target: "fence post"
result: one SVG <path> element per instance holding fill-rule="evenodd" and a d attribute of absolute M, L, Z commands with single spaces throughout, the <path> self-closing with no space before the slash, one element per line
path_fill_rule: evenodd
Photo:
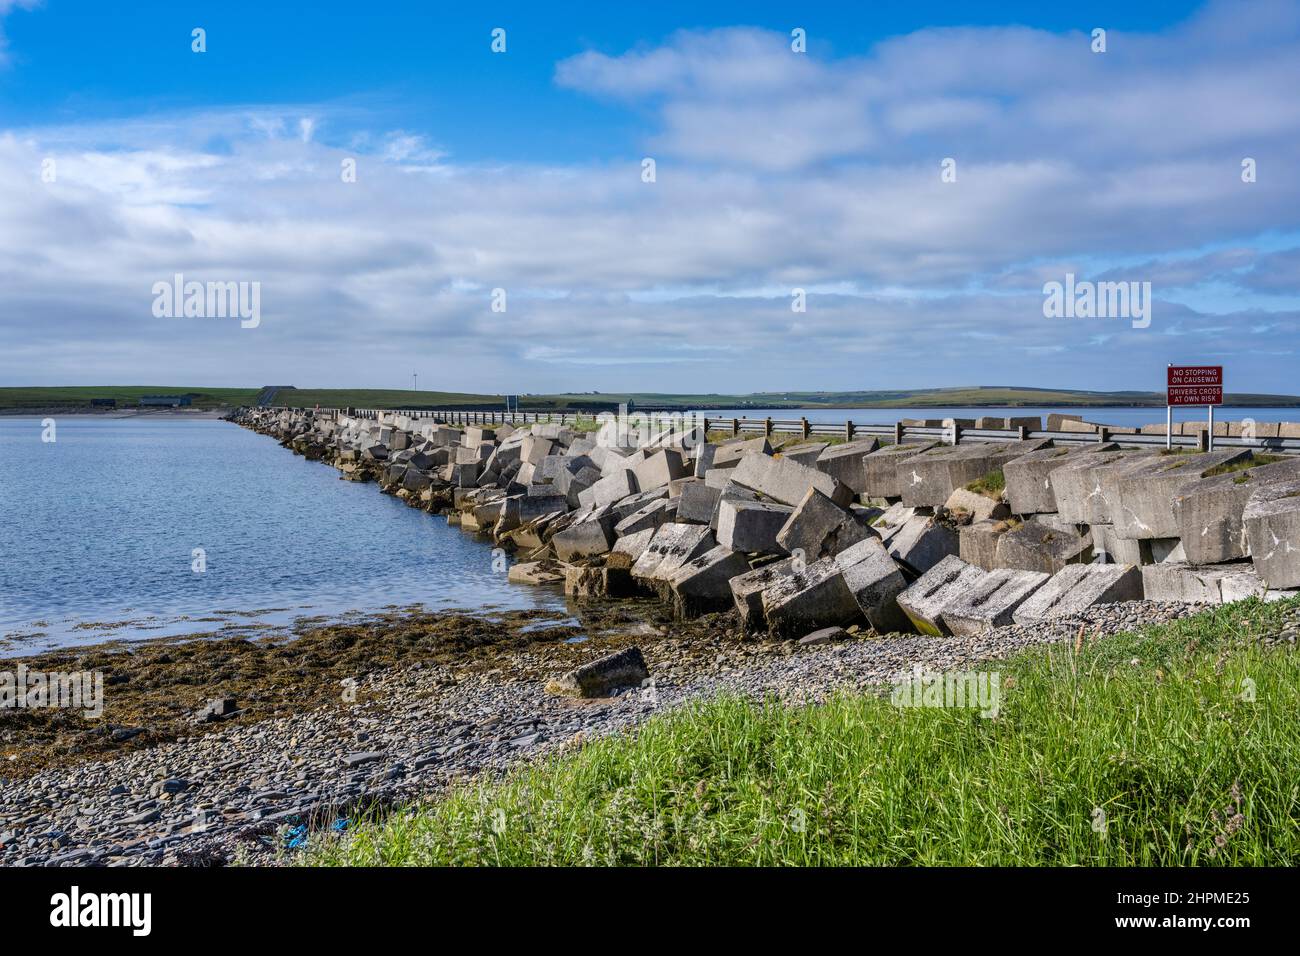
<path fill-rule="evenodd" d="M 765 418 L 765 436 L 770 439 L 773 433 L 772 426 L 772 420 L 770 416 Z"/>
<path fill-rule="evenodd" d="M 894 442 L 897 446 L 903 444 L 904 428 L 904 424 L 900 421 L 896 421 L 894 425 Z"/>
<path fill-rule="evenodd" d="M 801 416 L 801 426 L 802 438 L 805 442 L 809 438 L 810 434 L 809 420 L 805 416 Z"/>
<path fill-rule="evenodd" d="M 845 425 L 845 435 L 846 441 L 852 441 L 855 431 L 855 423 L 850 420 L 846 420 Z"/>
<path fill-rule="evenodd" d="M 1028 430 L 1027 426 L 1022 425 L 1018 427 L 1018 440 L 1023 441 L 1028 440 Z"/>
<path fill-rule="evenodd" d="M 962 427 L 960 423 L 954 419 L 952 428 L 953 446 L 959 445 L 960 441 L 961 431 Z"/>
<path fill-rule="evenodd" d="M 1105 443 L 1109 441 L 1110 437 L 1109 429 L 1103 425 L 1098 427 L 1098 443 Z"/>
<path fill-rule="evenodd" d="M 733 437 L 738 436 L 740 432 L 739 419 L 733 418 L 732 421 L 732 431 Z"/>
<path fill-rule="evenodd" d="M 1208 452 L 1209 446 L 1210 433 L 1208 429 L 1198 430 L 1198 450 L 1201 452 Z"/>

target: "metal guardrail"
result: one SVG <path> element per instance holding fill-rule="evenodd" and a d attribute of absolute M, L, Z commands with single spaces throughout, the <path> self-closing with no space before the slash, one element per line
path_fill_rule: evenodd
<path fill-rule="evenodd" d="M 722 418 L 699 415 L 707 432 L 729 432 L 734 436 L 745 434 L 797 434 L 804 438 L 831 437 L 850 439 L 874 437 L 896 442 L 931 440 L 952 444 L 967 442 L 1010 442 L 1024 440 L 1051 439 L 1055 445 L 1085 445 L 1112 442 L 1124 447 L 1164 448 L 1167 440 L 1163 434 L 1116 432 L 1103 426 L 1092 432 L 1031 430 L 1023 427 L 1012 429 L 982 429 L 958 425 L 941 427 L 903 424 L 874 424 L 810 422 L 807 418 L 789 419 Z M 595 420 L 599 413 L 570 410 L 524 412 L 448 410 L 419 410 L 321 407 L 315 411 L 337 419 L 340 415 L 374 421 L 399 416 L 420 420 L 431 420 L 455 426 L 546 423 L 571 424 L 580 419 Z M 1271 453 L 1300 454 L 1300 438 L 1249 438 L 1221 435 L 1210 436 L 1204 429 L 1195 435 L 1172 435 L 1169 443 L 1175 448 L 1199 449 L 1243 447 Z M 289 406 L 269 406 L 266 411 L 302 411 Z M 646 412 L 649 418 L 670 413 Z"/>

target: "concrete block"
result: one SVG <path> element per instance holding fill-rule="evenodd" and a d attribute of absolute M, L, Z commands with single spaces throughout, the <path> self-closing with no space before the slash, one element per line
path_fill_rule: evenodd
<path fill-rule="evenodd" d="M 1267 588 L 1249 563 L 1208 567 L 1200 567 L 1184 563 L 1149 564 L 1142 569 L 1144 599 L 1152 601 L 1179 602 L 1197 604 L 1223 604 L 1246 599 L 1253 596 L 1264 598 Z"/>
<path fill-rule="evenodd" d="M 853 597 L 861 613 L 876 632 L 882 634 L 905 630 L 906 620 L 896 598 L 907 586 L 906 578 L 878 539 L 871 537 L 860 540 L 839 552 L 834 559 L 840 570 L 844 583 Z"/>
<path fill-rule="evenodd" d="M 1180 489 L 1220 467 L 1251 460 L 1251 452 L 1245 448 L 1201 454 L 1157 455 L 1142 468 L 1123 469 L 1116 482 L 1117 497 L 1112 512 L 1115 531 L 1119 538 L 1151 539 L 1179 536 L 1179 524 L 1173 503 Z"/>
<path fill-rule="evenodd" d="M 965 562 L 987 571 L 993 571 L 997 566 L 997 546 L 999 538 L 1014 526 L 1012 522 L 997 520 L 974 521 L 958 528 L 958 556 Z"/>
<path fill-rule="evenodd" d="M 798 549 L 802 550 L 805 561 L 813 561 L 836 554 L 866 538 L 878 536 L 870 527 L 849 510 L 841 508 L 818 490 L 810 488 L 804 498 L 792 512 L 776 536 L 776 544 L 784 551 L 792 554 Z"/>
<path fill-rule="evenodd" d="M 940 522 L 932 516 L 917 515 L 909 520 L 885 542 L 891 557 L 907 566 L 916 575 L 923 574 L 949 555 L 957 555 L 959 545 L 957 533 L 953 527 Z"/>
<path fill-rule="evenodd" d="M 732 477 L 735 482 L 779 503 L 791 506 L 797 506 L 810 488 L 816 488 L 841 507 L 846 507 L 853 501 L 854 495 L 847 487 L 829 475 L 791 461 L 755 453 L 743 457 Z"/>
<path fill-rule="evenodd" d="M 642 653 L 638 647 L 631 647 L 580 666 L 562 677 L 548 684 L 547 690 L 552 693 L 585 698 L 603 697 L 622 687 L 637 687 L 650 676 Z"/>
<path fill-rule="evenodd" d="M 1125 469 L 1146 467 L 1156 454 L 1150 451 L 1133 449 L 1120 449 L 1107 452 L 1082 453 L 1077 457 L 1071 456 L 1067 463 L 1052 471 L 1052 489 L 1056 504 L 1055 510 L 1063 520 L 1086 525 L 1102 524 L 1113 525 L 1112 502 L 1117 500 L 1116 482 Z"/>
<path fill-rule="evenodd" d="M 1255 571 L 1270 589 L 1287 589 L 1300 587 L 1300 480 L 1272 482 L 1257 490 L 1248 501 L 1243 513 L 1248 546 Z"/>
<path fill-rule="evenodd" d="M 685 523 L 710 524 L 716 512 L 721 494 L 721 489 L 710 487 L 706 482 L 697 480 L 683 484 L 678 502 L 677 521 Z"/>
<path fill-rule="evenodd" d="M 813 468 L 820 455 L 829 447 L 827 443 L 821 442 L 810 442 L 782 447 L 779 452 L 780 458 Z"/>
<path fill-rule="evenodd" d="M 766 626 L 763 607 L 763 593 L 777 581 L 794 575 L 792 559 L 786 559 L 766 563 L 731 579 L 728 584 L 739 615 L 742 631 L 753 632 L 763 630 Z"/>
<path fill-rule="evenodd" d="M 639 491 L 636 476 L 631 469 L 620 469 L 612 472 L 578 494 L 579 503 L 583 506 L 602 506 L 616 502 Z"/>
<path fill-rule="evenodd" d="M 612 548 L 615 540 L 614 528 L 617 518 L 611 510 L 591 514 L 575 522 L 553 536 L 549 542 L 559 560 L 569 562 L 606 553 Z"/>
<path fill-rule="evenodd" d="M 1035 520 L 1029 520 L 1000 536 L 997 543 L 996 566 L 1003 569 L 1026 570 L 1054 574 L 1069 564 L 1092 562 L 1093 554 L 1090 534 L 1065 531 L 1050 527 Z"/>
<path fill-rule="evenodd" d="M 938 447 L 898 462 L 903 504 L 916 507 L 938 507 L 944 505 L 954 490 L 965 487 L 1022 455 L 1051 445 L 1049 441 L 1042 440 L 1010 443 L 976 443 L 947 447 Z"/>
<path fill-rule="evenodd" d="M 645 549 L 632 566 L 632 576 L 650 581 L 668 580 L 677 569 L 698 555 L 714 547 L 717 543 L 711 530 L 707 526 L 679 524 L 674 523 L 660 526 Z"/>
<path fill-rule="evenodd" d="M 722 545 L 718 545 L 688 561 L 675 571 L 667 580 L 675 612 L 680 616 L 693 616 L 711 611 L 722 610 L 734 604 L 729 580 L 750 572 L 749 564 L 743 554 Z"/>
<path fill-rule="evenodd" d="M 808 564 L 802 571 L 776 577 L 762 594 L 763 613 L 770 632 L 777 637 L 798 637 L 822 627 L 848 624 L 860 616 L 861 611 L 853 594 L 846 583 L 837 558 L 827 558 Z"/>
<path fill-rule="evenodd" d="M 994 520 L 1002 520 L 1010 516 L 1011 511 L 1005 503 L 983 494 L 962 488 L 954 490 L 943 506 L 947 511 L 961 515 L 969 515 L 973 521 Z"/>
<path fill-rule="evenodd" d="M 1048 574 L 1035 571 L 1008 569 L 998 569 L 987 574 L 969 590 L 958 597 L 942 611 L 943 622 L 952 634 L 959 637 L 976 637 L 995 628 L 1013 623 L 1015 611 L 1020 607 L 1051 578 Z"/>
<path fill-rule="evenodd" d="M 1056 573 L 1015 610 L 1012 618 L 1016 624 L 1030 624 L 1043 620 L 1080 613 L 1095 605 L 1141 599 L 1143 595 L 1141 569 L 1131 565 L 1113 565 L 1080 564 L 1068 566 Z"/>
<path fill-rule="evenodd" d="M 691 473 L 685 457 L 681 451 L 674 449 L 665 449 L 654 452 L 636 465 L 633 470 L 636 477 L 637 486 L 642 490 L 651 490 L 667 486 L 671 481 L 685 477 Z"/>
<path fill-rule="evenodd" d="M 945 608 L 986 576 L 986 572 L 950 554 L 928 570 L 897 597 L 898 605 L 917 630 L 923 634 L 940 635 L 951 633 L 943 622 L 942 613 Z"/>
<path fill-rule="evenodd" d="M 864 487 L 859 493 L 881 498 L 899 498 L 902 494 L 901 470 L 898 466 L 899 462 L 938 446 L 937 442 L 926 441 L 886 446 L 864 456 L 862 462 Z"/>
<path fill-rule="evenodd" d="M 1111 442 L 1100 448 L 1089 447 L 1086 452 L 1071 447 L 1050 447 L 1026 454 L 1004 465 L 1005 495 L 1012 514 L 1024 515 L 1057 512 L 1057 504 L 1052 485 L 1052 474 L 1061 467 L 1079 459 L 1081 454 L 1095 454 L 1099 451 L 1115 451 L 1119 446 Z"/>
<path fill-rule="evenodd" d="M 568 566 L 560 562 L 552 560 L 542 560 L 538 561 L 515 563 L 508 570 L 508 580 L 512 583 L 534 585 L 557 584 L 563 584 L 565 580 L 565 572 Z"/>
<path fill-rule="evenodd" d="M 714 458 L 711 468 L 723 469 L 736 467 L 742 458 L 750 454 L 772 455 L 772 446 L 766 437 L 744 440 L 738 439 L 717 444 L 714 454 Z"/>
<path fill-rule="evenodd" d="M 645 530 L 653 530 L 664 524 L 674 520 L 678 507 L 676 501 L 662 498 L 654 500 L 623 518 L 616 524 L 614 529 L 617 536 L 621 537 Z"/>
<path fill-rule="evenodd" d="M 725 496 L 720 499 L 718 509 L 717 539 L 720 544 L 739 552 L 756 552 L 768 554 L 781 554 L 785 551 L 777 542 L 777 535 L 795 510 L 788 506 L 771 502 L 742 500 L 734 497 Z"/>
<path fill-rule="evenodd" d="M 879 450 L 879 441 L 875 437 L 864 440 L 857 440 L 825 447 L 813 463 L 813 467 L 831 476 L 849 488 L 856 495 L 865 494 L 868 490 L 864 457 Z"/>
<path fill-rule="evenodd" d="M 1106 524 L 1094 524 L 1090 528 L 1094 558 L 1099 563 L 1127 564 L 1140 565 L 1149 562 L 1149 554 L 1145 561 L 1141 542 L 1135 539 L 1121 539 L 1115 534 L 1113 526 Z M 1105 552 L 1105 560 L 1100 560 L 1101 552 Z"/>
<path fill-rule="evenodd" d="M 1173 504 L 1179 535 L 1183 542 L 1187 561 L 1194 565 L 1209 564 L 1245 558 L 1249 553 L 1243 516 L 1246 505 L 1256 490 L 1269 483 L 1300 479 L 1300 457 L 1273 463 L 1261 463 L 1247 469 L 1209 476 L 1184 484 L 1175 494 Z"/>

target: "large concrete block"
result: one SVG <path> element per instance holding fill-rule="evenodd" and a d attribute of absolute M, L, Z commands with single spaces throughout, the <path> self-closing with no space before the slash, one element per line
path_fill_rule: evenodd
<path fill-rule="evenodd" d="M 598 480 L 589 488 L 578 493 L 579 505 L 598 507 L 616 502 L 639 491 L 639 487 L 634 472 L 629 469 L 619 469 Z"/>
<path fill-rule="evenodd" d="M 1069 564 L 1092 562 L 1093 552 L 1090 534 L 1050 527 L 1032 519 L 1004 533 L 997 542 L 996 564 L 998 568 L 1033 571 L 1054 574 Z"/>
<path fill-rule="evenodd" d="M 905 565 L 916 574 L 923 574 L 949 555 L 957 555 L 959 544 L 956 530 L 951 526 L 940 522 L 932 516 L 918 515 L 910 519 L 884 543 L 892 557 Z"/>
<path fill-rule="evenodd" d="M 606 567 L 630 570 L 649 545 L 658 528 L 648 528 L 625 536 L 619 536 L 606 559 Z"/>
<path fill-rule="evenodd" d="M 1013 623 L 1015 611 L 1049 580 L 1049 575 L 1041 572 L 1009 569 L 998 569 L 986 575 L 969 590 L 957 598 L 942 611 L 943 623 L 954 636 L 972 637 L 984 634 L 993 629 Z"/>
<path fill-rule="evenodd" d="M 750 571 L 749 564 L 743 554 L 722 545 L 718 545 L 688 561 L 675 571 L 667 581 L 675 612 L 680 616 L 692 616 L 729 607 L 734 603 L 729 581 Z"/>
<path fill-rule="evenodd" d="M 1243 515 L 1249 549 L 1255 571 L 1270 589 L 1286 589 L 1300 587 L 1300 481 L 1277 481 L 1257 490 L 1250 498 L 1244 510 Z"/>
<path fill-rule="evenodd" d="M 986 520 L 973 522 L 958 528 L 959 542 L 958 555 L 963 561 L 987 571 L 993 571 L 996 567 L 997 546 L 999 538 L 1013 527 L 1012 521 Z"/>
<path fill-rule="evenodd" d="M 972 521 L 1001 520 L 1010 516 L 1010 509 L 1005 503 L 987 495 L 962 488 L 955 489 L 945 503 L 944 508 L 955 516 L 969 516 Z"/>
<path fill-rule="evenodd" d="M 721 494 L 721 489 L 709 487 L 705 481 L 698 480 L 682 484 L 678 502 L 677 521 L 687 523 L 710 524 L 716 512 Z"/>
<path fill-rule="evenodd" d="M 820 455 L 829 447 L 827 443 L 821 442 L 809 442 L 782 447 L 779 452 L 781 458 L 810 467 L 814 467 Z"/>
<path fill-rule="evenodd" d="M 1200 604 L 1222 604 L 1246 599 L 1253 596 L 1264 598 L 1267 588 L 1249 563 L 1211 567 L 1199 567 L 1183 563 L 1149 564 L 1142 568 L 1144 598 L 1148 600 Z"/>
<path fill-rule="evenodd" d="M 877 538 L 864 539 L 839 552 L 835 558 L 845 584 L 866 620 L 877 633 L 892 633 L 905 629 L 906 619 L 897 602 L 897 597 L 907 586 L 907 582 L 899 567 Z"/>
<path fill-rule="evenodd" d="M 785 551 L 791 553 L 802 550 L 805 560 L 812 561 L 836 554 L 869 537 L 877 537 L 870 527 L 858 519 L 851 511 L 841 508 L 816 489 L 810 488 L 804 498 L 790 515 L 776 536 L 776 543 Z"/>
<path fill-rule="evenodd" d="M 835 558 L 826 558 L 807 565 L 802 572 L 791 570 L 790 574 L 777 577 L 762 594 L 763 611 L 770 633 L 782 637 L 800 637 L 817 628 L 850 623 L 861 615 L 861 609 L 845 581 L 842 569 Z"/>
<path fill-rule="evenodd" d="M 985 572 L 953 555 L 949 555 L 928 570 L 897 597 L 898 605 L 917 630 L 924 634 L 941 635 L 950 633 L 942 618 L 942 613 L 946 607 L 973 587 L 986 576 Z"/>
<path fill-rule="evenodd" d="M 1141 468 L 1126 469 L 1116 482 L 1117 498 L 1113 512 L 1115 532 L 1119 538 L 1145 539 L 1171 538 L 1179 535 L 1179 523 L 1173 502 L 1182 487 L 1221 467 L 1250 460 L 1251 452 L 1245 448 L 1202 454 L 1181 454 L 1161 455 Z"/>
<path fill-rule="evenodd" d="M 752 453 L 742 458 L 732 477 L 733 481 L 779 503 L 791 506 L 797 506 L 810 488 L 816 488 L 838 505 L 846 508 L 855 498 L 849 488 L 829 475 L 785 459 Z"/>
<path fill-rule="evenodd" d="M 935 448 L 897 463 L 901 478 L 903 504 L 915 507 L 938 507 L 944 505 L 955 489 L 965 487 L 1022 455 L 1050 446 L 1049 440 L 1005 443 L 977 443 Z"/>
<path fill-rule="evenodd" d="M 743 458 L 750 454 L 772 455 L 772 446 L 766 437 L 754 439 L 746 440 L 737 439 L 721 443 L 716 446 L 712 463 L 709 468 L 723 469 L 736 467 Z"/>
<path fill-rule="evenodd" d="M 568 562 L 607 553 L 612 547 L 615 540 L 614 528 L 617 518 L 611 510 L 591 514 L 575 522 L 552 537 L 550 543 L 559 561 Z"/>
<path fill-rule="evenodd" d="M 674 520 L 678 506 L 676 501 L 660 498 L 652 501 L 618 521 L 614 529 L 617 536 L 621 537 L 648 529 L 653 530 L 664 524 Z"/>
<path fill-rule="evenodd" d="M 685 457 L 681 451 L 674 449 L 664 449 L 655 452 L 637 464 L 633 469 L 638 487 L 642 490 L 651 490 L 666 486 L 674 480 L 685 477 L 691 473 Z"/>
<path fill-rule="evenodd" d="M 1194 565 L 1208 564 L 1244 558 L 1249 554 L 1243 514 L 1250 497 L 1261 487 L 1274 482 L 1300 479 L 1300 457 L 1273 463 L 1266 457 L 1247 469 L 1212 475 L 1184 484 L 1175 495 L 1173 504 L 1178 526 L 1178 536 L 1182 539 L 1187 561 Z"/>
<path fill-rule="evenodd" d="M 826 447 L 818 456 L 813 464 L 816 469 L 829 475 L 848 487 L 855 494 L 867 493 L 866 469 L 863 460 L 866 455 L 876 452 L 879 448 L 879 441 L 875 437 L 864 440 L 857 440 Z"/>
<path fill-rule="evenodd" d="M 739 552 L 756 552 L 768 554 L 781 554 L 785 551 L 777 542 L 777 535 L 795 510 L 785 505 L 763 501 L 749 501 L 733 497 L 725 496 L 720 499 L 718 509 L 717 539 L 720 544 Z"/>
<path fill-rule="evenodd" d="M 1143 595 L 1141 569 L 1130 565 L 1079 565 L 1068 566 L 1050 578 L 1013 613 L 1013 621 L 1018 624 L 1030 624 L 1043 620 L 1080 613 L 1095 605 L 1141 599 Z"/>
<path fill-rule="evenodd" d="M 862 457 L 864 489 L 859 493 L 878 498 L 899 498 L 902 494 L 902 471 L 898 466 L 899 462 L 938 446 L 937 442 L 926 441 L 885 446 Z"/>
<path fill-rule="evenodd" d="M 1052 485 L 1052 474 L 1063 466 L 1077 460 L 1081 454 L 1094 454 L 1099 451 L 1115 451 L 1119 446 L 1111 442 L 1100 448 L 1090 447 L 1087 452 L 1067 447 L 1050 447 L 1026 454 L 1004 465 L 1005 497 L 1013 514 L 1024 515 L 1057 512 L 1057 504 Z"/>
<path fill-rule="evenodd" d="M 763 630 L 766 625 L 763 608 L 763 593 L 777 581 L 794 574 L 794 561 L 788 558 L 779 561 L 769 562 L 731 579 L 729 585 L 740 620 L 742 631 L 751 632 Z"/>
<path fill-rule="evenodd" d="M 679 524 L 661 525 L 644 551 L 637 559 L 632 568 L 632 576 L 650 581 L 662 580 L 667 581 L 676 570 L 696 556 L 714 547 L 717 543 L 711 530 L 707 526 Z"/>
<path fill-rule="evenodd" d="M 1113 526 L 1106 524 L 1093 524 L 1089 529 L 1092 540 L 1094 560 L 1099 563 L 1128 564 L 1139 565 L 1150 562 L 1149 548 L 1145 555 L 1141 542 L 1135 539 L 1121 539 L 1115 534 Z"/>
<path fill-rule="evenodd" d="M 1116 482 L 1125 469 L 1142 468 L 1155 457 L 1155 453 L 1138 449 L 1120 449 L 1115 451 L 1086 453 L 1071 457 L 1066 463 L 1052 472 L 1052 489 L 1056 504 L 1055 510 L 1063 520 L 1086 525 L 1102 524 L 1113 525 L 1113 503 L 1117 498 Z"/>

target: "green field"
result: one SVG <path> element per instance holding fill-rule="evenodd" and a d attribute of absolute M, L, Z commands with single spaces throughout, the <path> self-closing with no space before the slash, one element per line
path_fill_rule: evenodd
<path fill-rule="evenodd" d="M 704 409 L 784 408 L 1039 407 L 1165 406 L 1164 392 L 1105 392 L 980 386 L 940 389 L 826 392 L 770 392 L 743 394 L 579 393 L 519 396 L 520 410 L 541 411 L 556 409 L 613 409 L 620 406 Z M 201 388 L 182 386 L 79 386 L 59 387 L 0 388 L 0 409 L 88 405 L 91 398 L 117 398 L 119 405 L 136 405 L 141 394 L 193 394 L 195 407 L 251 404 L 261 388 Z M 279 391 L 274 404 L 305 408 L 340 407 L 431 409 L 457 408 L 504 409 L 505 398 L 500 395 L 433 391 L 305 388 Z M 1300 396 L 1228 392 L 1226 405 L 1300 407 Z"/>
<path fill-rule="evenodd" d="M 206 408 L 250 404 L 260 389 L 254 388 L 196 388 L 189 386 L 150 385 L 144 386 L 0 387 L 0 409 L 83 407 L 89 406 L 92 399 L 116 399 L 118 406 L 136 406 L 143 395 L 191 395 L 193 407 Z"/>
<path fill-rule="evenodd" d="M 824 705 L 790 707 L 720 697 L 653 719 L 632 735 L 601 739 L 500 779 L 465 785 L 429 803 L 357 827 L 346 837 L 322 836 L 301 862 L 332 865 L 1154 865 L 1296 865 L 1300 860 L 1300 656 L 1293 644 L 1257 640 L 1297 627 L 1300 599 L 1266 605 L 1254 599 L 1139 633 L 1029 651 L 995 665 L 1002 687 L 996 718 L 966 708 L 897 708 L 884 696 L 843 695 Z"/>

